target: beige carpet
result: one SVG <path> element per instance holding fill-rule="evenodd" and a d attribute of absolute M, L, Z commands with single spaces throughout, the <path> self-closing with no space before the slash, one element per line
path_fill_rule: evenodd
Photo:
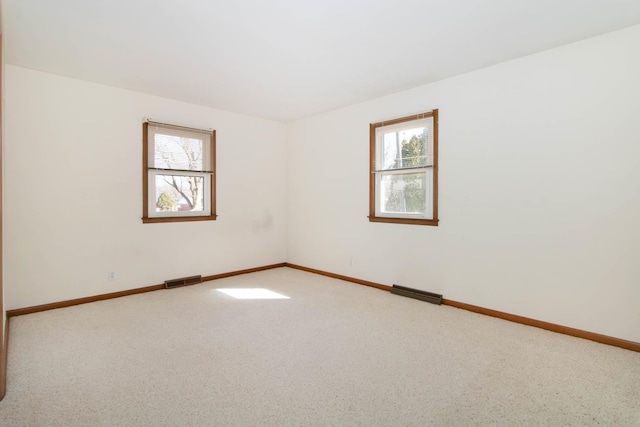
<path fill-rule="evenodd" d="M 328 426 L 603 425 L 640 426 L 640 354 L 487 317 L 449 307 L 437 306 L 353 284 L 287 268 L 282 268 L 170 290 L 149 293 L 13 318 L 11 322 L 7 393 L 0 405 L 0 426 Z M 239 300 L 218 292 L 216 288 L 264 288 L 291 297 L 287 299 Z"/>

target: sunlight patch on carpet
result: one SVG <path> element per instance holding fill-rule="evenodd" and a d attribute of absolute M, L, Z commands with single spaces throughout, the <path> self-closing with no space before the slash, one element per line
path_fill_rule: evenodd
<path fill-rule="evenodd" d="M 221 288 L 216 290 L 237 299 L 290 299 L 290 297 L 286 296 L 264 288 Z"/>

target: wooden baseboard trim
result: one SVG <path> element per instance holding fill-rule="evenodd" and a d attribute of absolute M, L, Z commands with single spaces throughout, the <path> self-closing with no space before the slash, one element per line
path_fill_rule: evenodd
<path fill-rule="evenodd" d="M 153 291 L 164 289 L 164 285 L 154 285 L 145 287 L 110 293 L 56 302 L 10 310 L 7 311 L 7 318 L 18 316 L 44 311 L 61 308 L 115 298 Z"/>
<path fill-rule="evenodd" d="M 363 280 L 347 276 L 332 273 L 324 271 L 289 263 L 285 263 L 287 267 L 321 275 L 350 282 L 359 284 L 387 291 L 390 291 L 393 287 L 373 282 Z"/>
<path fill-rule="evenodd" d="M 593 341 L 603 344 L 614 346 L 633 351 L 640 352 L 640 343 L 591 332 L 569 327 L 512 314 L 447 299 L 443 299 L 443 304 L 477 313 L 543 329 L 554 332 L 576 337 Z"/>
<path fill-rule="evenodd" d="M 165 289 L 165 284 L 159 284 L 150 286 L 122 291 L 69 300 L 10 310 L 6 312 L 7 318 L 55 309 L 115 298 Z M 284 267 L 286 263 L 279 263 L 270 265 L 241 270 L 202 277 L 203 282 L 238 275 L 261 271 L 275 268 Z"/>
<path fill-rule="evenodd" d="M 10 331 L 9 324 L 10 320 L 8 315 L 5 320 L 5 324 L 4 337 L 2 351 L 0 355 L 0 402 L 5 396 L 6 390 L 8 359 L 9 329 Z"/>
<path fill-rule="evenodd" d="M 494 317 L 513 322 L 536 327 L 554 332 L 589 340 L 633 351 L 640 352 L 640 343 L 595 333 L 538 320 L 468 304 L 447 299 L 443 299 L 442 304 Z M 298 265 L 286 263 L 286 266 L 292 268 L 355 283 L 377 288 L 383 290 L 389 291 L 393 288 L 390 286 L 358 279 Z"/>

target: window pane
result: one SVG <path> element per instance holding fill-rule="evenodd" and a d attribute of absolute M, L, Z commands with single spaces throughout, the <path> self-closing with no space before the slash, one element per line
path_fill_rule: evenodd
<path fill-rule="evenodd" d="M 173 169 L 182 170 L 203 171 L 203 140 L 156 133 L 154 139 L 153 167 L 163 169 Z"/>
<path fill-rule="evenodd" d="M 379 170 L 386 170 L 413 167 L 421 167 L 427 165 L 427 139 L 428 126 L 402 130 L 395 132 L 384 132 L 382 142 L 382 166 Z"/>
<path fill-rule="evenodd" d="M 155 175 L 155 185 L 156 193 L 155 200 L 156 212 L 166 212 L 193 211 L 204 212 L 204 177 L 200 176 L 160 175 Z"/>
<path fill-rule="evenodd" d="M 380 198 L 379 200 L 381 213 L 390 214 L 394 213 L 409 214 L 427 214 L 427 179 L 425 171 L 419 173 L 393 174 L 389 174 L 381 176 L 380 189 Z"/>

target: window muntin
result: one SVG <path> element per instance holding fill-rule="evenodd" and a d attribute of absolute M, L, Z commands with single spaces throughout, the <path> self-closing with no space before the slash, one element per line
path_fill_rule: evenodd
<path fill-rule="evenodd" d="M 143 127 L 144 139 L 144 201 L 143 222 L 154 222 L 200 220 L 215 220 L 215 131 L 193 129 L 153 122 L 146 122 Z"/>
<path fill-rule="evenodd" d="M 371 169 L 370 186 L 370 221 L 406 223 L 429 225 L 437 225 L 437 110 L 424 114 L 372 124 L 370 128 Z"/>

